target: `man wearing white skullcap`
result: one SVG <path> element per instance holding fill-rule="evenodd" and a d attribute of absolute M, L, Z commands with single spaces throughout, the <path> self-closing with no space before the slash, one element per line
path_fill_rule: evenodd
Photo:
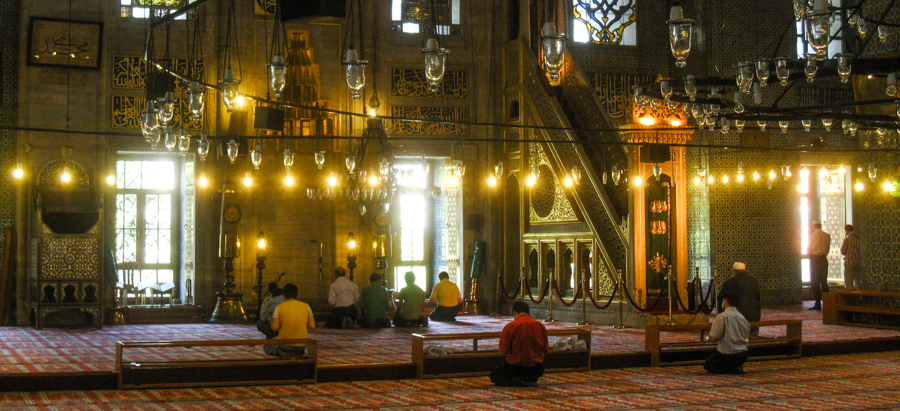
<path fill-rule="evenodd" d="M 810 309 L 817 310 L 821 310 L 821 293 L 829 291 L 827 281 L 828 263 L 827 256 L 830 250 L 831 236 L 823 231 L 820 221 L 814 219 L 810 224 L 812 231 L 809 236 L 809 244 L 808 251 L 810 262 L 811 290 L 815 299 L 815 305 Z"/>
<path fill-rule="evenodd" d="M 747 273 L 746 263 L 736 261 L 733 265 L 733 276 L 723 283 L 719 291 L 717 301 L 718 313 L 723 312 L 722 301 L 724 296 L 730 294 L 736 294 L 739 298 L 737 304 L 733 304 L 737 309 L 749 322 L 760 321 L 761 317 L 761 306 L 759 286 L 758 281 Z M 758 335 L 758 327 L 751 331 L 753 335 Z"/>

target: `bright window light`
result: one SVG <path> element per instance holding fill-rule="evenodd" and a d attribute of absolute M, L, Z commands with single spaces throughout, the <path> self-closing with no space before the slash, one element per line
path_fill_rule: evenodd
<path fill-rule="evenodd" d="M 403 23 L 402 24 L 402 29 L 404 33 L 419 33 L 420 29 L 419 28 L 419 23 L 405 22 Z"/>

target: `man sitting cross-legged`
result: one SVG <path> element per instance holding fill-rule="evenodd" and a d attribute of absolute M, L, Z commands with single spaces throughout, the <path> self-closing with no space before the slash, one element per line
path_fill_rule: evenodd
<path fill-rule="evenodd" d="M 456 320 L 456 316 L 460 309 L 463 303 L 458 286 L 449 280 L 449 275 L 446 271 L 442 271 L 439 275 L 439 283 L 434 285 L 430 301 L 438 303 L 429 318 L 434 321 L 448 322 Z"/>
<path fill-rule="evenodd" d="M 415 284 L 415 274 L 411 271 L 405 272 L 405 279 L 407 286 L 402 289 L 399 294 L 399 301 L 400 305 L 397 310 L 393 320 L 394 326 L 398 327 L 419 326 L 428 326 L 428 318 L 421 314 L 423 305 L 425 300 L 425 291 Z"/>
<path fill-rule="evenodd" d="M 387 317 L 387 311 L 390 307 L 390 298 L 388 292 L 382 284 L 382 278 L 378 273 L 373 273 L 370 277 L 371 284 L 362 290 L 359 302 L 361 311 L 361 315 L 357 323 L 360 327 L 369 328 L 386 328 L 391 326 L 390 320 Z"/>
<path fill-rule="evenodd" d="M 299 292 L 297 285 L 290 283 L 283 287 L 285 301 L 276 307 L 273 316 L 272 329 L 279 332 L 277 339 L 304 339 L 308 337 L 307 329 L 315 329 L 316 324 L 310 307 L 304 302 L 297 300 Z M 277 345 L 268 345 L 264 347 L 264 351 L 267 355 L 286 357 L 303 355 L 306 351 L 305 345 L 298 345 L 281 344 Z"/>
<path fill-rule="evenodd" d="M 273 315 L 276 307 L 284 301 L 283 291 L 275 282 L 271 282 L 268 286 L 269 295 L 262 302 L 259 314 L 259 319 L 257 323 L 257 329 L 265 335 L 267 339 L 275 338 L 279 333 L 273 330 L 272 329 L 272 325 Z"/>
<path fill-rule="evenodd" d="M 750 324 L 736 307 L 741 301 L 737 294 L 725 294 L 722 300 L 724 311 L 717 315 L 712 325 L 707 339 L 711 341 L 718 341 L 717 351 L 705 360 L 704 367 L 708 373 L 725 374 L 743 374 L 743 365 L 747 358 L 748 343 L 750 334 Z"/>
<path fill-rule="evenodd" d="M 544 356 L 549 352 L 549 344 L 546 329 L 542 323 L 530 317 L 528 305 L 520 300 L 514 304 L 512 308 L 514 317 L 513 321 L 505 326 L 501 335 L 499 348 L 501 354 L 507 355 L 506 362 L 492 371 L 490 375 L 491 382 L 499 386 L 527 386 L 536 383 L 543 374 L 544 370 L 543 363 Z"/>

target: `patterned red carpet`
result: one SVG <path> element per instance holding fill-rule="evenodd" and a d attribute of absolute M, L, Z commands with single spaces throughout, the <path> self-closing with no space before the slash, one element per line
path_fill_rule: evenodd
<path fill-rule="evenodd" d="M 900 409 L 900 352 L 814 357 L 790 360 L 747 363 L 743 376 L 717 376 L 706 374 L 700 366 L 657 368 L 634 368 L 545 375 L 536 387 L 522 388 L 492 387 L 487 377 L 429 380 L 403 380 L 283 386 L 117 391 L 75 391 L 20 393 L 0 393 L 0 408 L 22 410 L 88 409 L 93 410 L 218 410 L 309 409 L 334 410 L 386 409 L 423 410 L 695 410 L 873 410 Z"/>
<path fill-rule="evenodd" d="M 114 371 L 115 341 L 146 341 L 236 339 L 257 339 L 263 336 L 251 325 L 197 324 L 178 324 L 174 325 L 139 325 L 107 327 L 101 330 L 87 329 L 45 329 L 40 331 L 23 327 L 0 327 L 0 373 L 68 372 L 81 371 Z M 499 332 L 508 321 L 509 317 L 459 317 L 456 323 L 433 323 L 426 329 L 419 328 L 368 330 L 347 330 L 317 329 L 309 335 L 319 340 L 319 364 L 324 365 L 411 361 L 411 332 L 440 333 Z M 763 319 L 803 319 L 803 342 L 858 340 L 871 338 L 900 336 L 898 331 L 853 327 L 822 325 L 820 312 L 807 310 L 799 305 L 763 310 Z M 145 361 L 161 357 L 194 360 L 261 356 L 261 348 L 202 348 L 135 351 L 126 357 L 126 361 Z M 608 326 L 588 326 L 592 331 L 592 352 L 597 353 L 619 353 L 644 351 L 644 331 L 640 329 L 615 330 Z M 551 328 L 579 327 L 568 322 L 547 325 Z M 469 346 L 456 345 L 448 347 L 454 351 L 468 350 Z M 484 341 L 480 347 L 488 347 L 496 342 Z M 763 329 L 762 335 L 771 336 L 773 332 Z M 686 338 L 675 335 L 667 338 Z"/>

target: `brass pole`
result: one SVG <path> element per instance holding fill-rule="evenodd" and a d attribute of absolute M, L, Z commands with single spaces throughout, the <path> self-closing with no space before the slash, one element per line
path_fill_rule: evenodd
<path fill-rule="evenodd" d="M 524 303 L 524 298 L 526 290 L 527 289 L 524 288 L 528 286 L 525 280 L 525 274 L 526 270 L 523 266 L 521 270 L 522 273 L 520 279 L 520 298 Z"/>
<path fill-rule="evenodd" d="M 549 268 L 549 273 L 548 291 L 549 297 L 549 317 L 543 322 L 554 323 L 558 321 L 553 317 L 553 310 L 552 306 L 553 300 L 553 294 L 554 290 L 552 286 L 553 282 L 553 277 L 554 272 L 553 268 Z"/>
<path fill-rule="evenodd" d="M 586 314 L 586 300 L 588 289 L 587 280 L 585 276 L 585 271 L 586 270 L 582 269 L 582 295 L 583 321 L 576 323 L 579 325 L 591 325 L 591 323 L 587 321 Z"/>
<path fill-rule="evenodd" d="M 672 270 L 670 265 L 669 269 L 669 273 L 667 277 L 667 282 L 668 296 L 667 294 L 669 304 L 668 305 L 668 321 L 661 325 L 668 325 L 666 326 L 677 325 L 673 320 L 672 311 L 672 307 L 673 303 L 672 298 Z"/>
<path fill-rule="evenodd" d="M 713 278 L 711 283 L 713 287 L 712 292 L 712 299 L 711 303 L 718 313 L 718 310 L 717 287 L 714 286 L 717 285 L 718 281 L 717 266 L 713 266 Z"/>
<path fill-rule="evenodd" d="M 622 275 L 621 270 L 617 270 L 618 274 L 619 292 L 618 291 L 619 303 L 619 323 L 613 326 L 614 329 L 622 329 L 626 328 L 623 319 L 623 295 L 625 284 L 621 277 Z"/>

